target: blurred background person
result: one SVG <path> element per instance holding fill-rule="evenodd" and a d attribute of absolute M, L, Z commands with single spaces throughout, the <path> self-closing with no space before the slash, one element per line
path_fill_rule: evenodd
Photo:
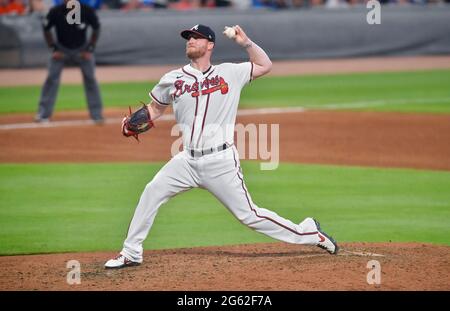
<path fill-rule="evenodd" d="M 102 102 L 98 85 L 95 75 L 95 61 L 93 52 L 99 35 L 100 25 L 98 18 L 93 8 L 83 4 L 80 5 L 81 13 L 80 11 L 81 24 L 69 24 L 66 19 L 67 14 L 71 9 L 66 9 L 66 3 L 70 0 L 64 0 L 66 2 L 52 8 L 47 15 L 43 22 L 43 29 L 46 42 L 51 52 L 48 69 L 48 76 L 42 88 L 37 115 L 35 117 L 35 122 L 49 122 L 49 118 L 52 116 L 60 81 L 60 76 L 63 68 L 66 62 L 72 62 L 81 68 L 86 97 L 91 118 L 98 124 L 103 123 L 102 108 Z M 91 27 L 93 31 L 88 43 L 86 39 L 87 27 Z M 56 42 L 54 39 L 51 30 L 54 27 L 56 31 Z"/>
<path fill-rule="evenodd" d="M 178 1 L 169 0 L 168 7 L 168 8 L 176 10 L 189 10 L 196 9 L 200 7 L 200 0 L 176 0 Z"/>
<path fill-rule="evenodd" d="M 241 10 L 247 9 L 252 7 L 252 0 L 231 0 L 231 6 L 236 9 L 243 9 Z"/>
<path fill-rule="evenodd" d="M 232 6 L 232 1 L 228 0 L 200 0 L 200 7 L 208 8 L 223 7 L 228 7 Z"/>
<path fill-rule="evenodd" d="M 42 13 L 46 12 L 49 8 L 44 1 L 45 0 L 29 0 L 29 14 L 37 12 L 38 13 Z"/>

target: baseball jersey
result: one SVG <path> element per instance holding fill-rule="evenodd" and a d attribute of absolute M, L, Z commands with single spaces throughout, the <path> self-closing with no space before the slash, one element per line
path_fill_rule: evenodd
<path fill-rule="evenodd" d="M 213 65 L 204 72 L 194 69 L 190 64 L 165 74 L 149 94 L 154 101 L 161 105 L 173 105 L 175 118 L 182 132 L 184 148 L 198 150 L 216 147 L 225 143 L 232 144 L 234 140 L 234 128 L 241 90 L 248 83 L 252 80 L 253 63 L 249 62 L 239 63 L 225 63 L 218 65 Z"/>

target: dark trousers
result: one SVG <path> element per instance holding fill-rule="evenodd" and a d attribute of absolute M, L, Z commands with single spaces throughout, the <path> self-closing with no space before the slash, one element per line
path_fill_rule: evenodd
<path fill-rule="evenodd" d="M 89 60 L 82 59 L 80 53 L 82 49 L 71 50 L 59 47 L 60 51 L 65 54 L 64 59 L 60 60 L 55 60 L 50 55 L 50 59 L 48 67 L 48 75 L 41 92 L 38 114 L 40 118 L 50 118 L 53 112 L 60 82 L 61 73 L 66 61 L 70 61 L 80 67 L 82 73 L 85 93 L 91 118 L 94 120 L 102 119 L 102 102 L 98 85 L 95 76 L 95 61 L 93 53 L 92 58 Z"/>

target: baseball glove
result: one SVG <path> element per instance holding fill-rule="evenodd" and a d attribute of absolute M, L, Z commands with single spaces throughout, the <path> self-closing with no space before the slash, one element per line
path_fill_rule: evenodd
<path fill-rule="evenodd" d="M 154 127 L 154 123 L 152 122 L 150 113 L 146 104 L 140 102 L 144 105 L 138 111 L 132 112 L 130 106 L 129 108 L 130 116 L 125 116 L 122 122 L 122 134 L 126 137 L 132 136 L 139 141 L 138 135 L 142 133 L 147 131 L 153 127 Z"/>

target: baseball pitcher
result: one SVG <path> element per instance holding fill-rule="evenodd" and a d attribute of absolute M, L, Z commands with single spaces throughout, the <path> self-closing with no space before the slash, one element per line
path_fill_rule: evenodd
<path fill-rule="evenodd" d="M 178 193 L 197 187 L 209 190 L 240 222 L 257 231 L 278 240 L 290 243 L 314 245 L 323 248 L 331 254 L 337 254 L 338 246 L 335 240 L 322 231 L 318 222 L 312 218 L 306 218 L 299 224 L 294 223 L 267 209 L 258 207 L 253 201 L 245 184 L 237 150 L 234 145 L 234 126 L 242 88 L 253 80 L 266 74 L 271 70 L 272 64 L 268 56 L 263 49 L 251 41 L 240 26 L 234 26 L 232 30 L 227 29 L 225 34 L 248 52 L 249 61 L 241 63 L 224 63 L 213 66 L 210 61 L 215 45 L 215 34 L 212 29 L 204 25 L 196 25 L 190 29 L 181 32 L 181 37 L 186 40 L 186 55 L 191 60 L 189 64 L 165 74 L 149 94 L 152 100 L 150 104 L 146 105 L 123 119 L 122 126 L 123 135 L 138 138 L 138 134 L 147 131 L 153 127 L 153 122 L 161 116 L 168 106 L 172 105 L 176 120 L 182 131 L 183 151 L 174 156 L 154 177 L 147 185 L 141 196 L 128 230 L 127 237 L 118 256 L 106 262 L 105 268 L 120 268 L 139 265 L 143 260 L 143 243 L 151 228 L 160 206 Z"/>

